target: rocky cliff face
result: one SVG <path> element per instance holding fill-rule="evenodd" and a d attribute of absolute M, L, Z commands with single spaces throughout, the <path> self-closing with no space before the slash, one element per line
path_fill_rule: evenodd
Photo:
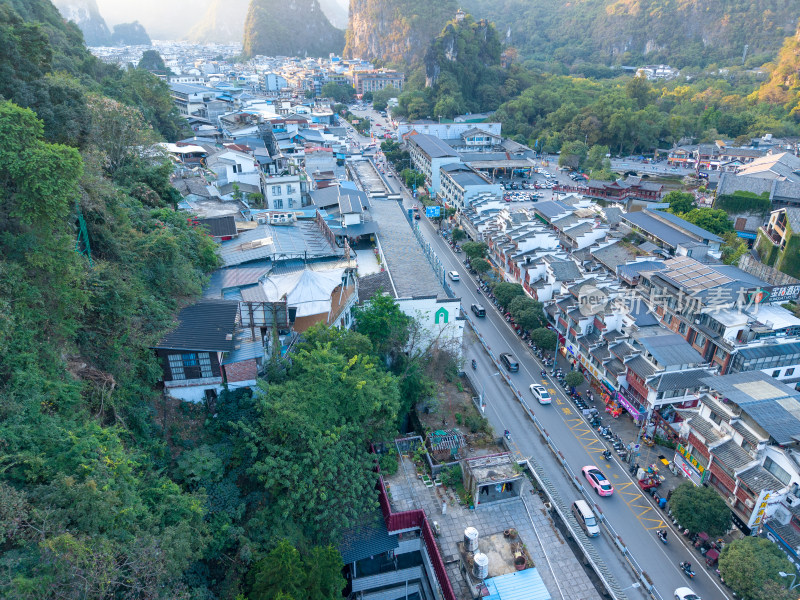
<path fill-rule="evenodd" d="M 567 2 L 560 0 L 462 0 L 464 9 L 477 18 L 491 19 L 504 34 L 506 43 L 515 47 L 523 56 L 570 65 L 583 62 L 617 64 L 667 63 L 674 67 L 703 66 L 711 63 L 740 64 L 744 51 L 754 67 L 771 59 L 779 49 L 784 37 L 793 34 L 798 14 L 798 3 L 785 0 L 670 0 L 587 0 Z"/>
<path fill-rule="evenodd" d="M 96 46 L 109 45 L 111 38 L 111 34 L 104 19 L 101 15 L 95 0 L 56 0 L 55 4 L 64 18 L 77 24 L 83 33 L 86 44 L 90 46 Z"/>
<path fill-rule="evenodd" d="M 237 42 L 242 39 L 245 21 L 250 0 L 213 0 L 208 6 L 201 20 L 186 34 L 186 39 L 193 42 L 204 43 L 214 42 L 219 43 Z"/>
<path fill-rule="evenodd" d="M 314 56 L 326 56 L 330 53 L 341 53 L 344 43 L 344 32 L 333 27 L 321 9 L 318 0 L 251 0 L 245 23 L 244 32 L 243 52 L 245 56 L 261 55 Z"/>
<path fill-rule="evenodd" d="M 345 51 L 345 56 L 369 59 L 380 59 L 385 61 L 413 63 L 421 60 L 432 39 L 441 32 L 442 28 L 455 14 L 458 7 L 455 0 L 437 0 L 432 2 L 423 0 L 350 0 L 349 23 Z"/>

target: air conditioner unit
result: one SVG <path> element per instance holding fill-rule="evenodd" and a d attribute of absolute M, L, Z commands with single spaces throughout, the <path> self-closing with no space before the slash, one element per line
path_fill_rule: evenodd
<path fill-rule="evenodd" d="M 257 223 L 260 224 L 265 224 L 267 223 L 267 219 L 264 217 L 260 217 L 257 219 Z"/>
<path fill-rule="evenodd" d="M 797 497 L 793 495 L 790 494 L 786 496 L 785 501 L 790 507 L 795 507 L 800 506 L 800 498 Z"/>
<path fill-rule="evenodd" d="M 729 496 L 727 500 L 730 505 L 733 506 L 735 505 L 736 501 L 736 497 L 734 496 Z"/>
<path fill-rule="evenodd" d="M 754 504 L 754 500 L 747 498 L 744 503 L 749 508 L 753 508 Z"/>

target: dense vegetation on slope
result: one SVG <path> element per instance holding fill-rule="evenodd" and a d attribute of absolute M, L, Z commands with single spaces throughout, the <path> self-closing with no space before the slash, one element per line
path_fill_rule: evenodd
<path fill-rule="evenodd" d="M 747 44 L 748 65 L 759 66 L 775 55 L 784 37 L 792 34 L 797 20 L 797 3 L 792 0 L 765 0 L 758 2 L 742 0 L 584 0 L 573 2 L 558 0 L 467 0 L 462 6 L 474 15 L 495 21 L 506 42 L 518 49 L 521 56 L 537 60 L 542 67 L 549 69 L 564 67 L 581 74 L 586 64 L 635 65 L 650 63 L 666 63 L 676 67 L 709 65 L 713 63 L 740 64 Z"/>
<path fill-rule="evenodd" d="M 326 56 L 330 53 L 341 53 L 344 43 L 344 33 L 332 25 L 320 8 L 318 0 L 295 0 L 289 4 L 276 0 L 251 0 L 244 26 L 243 52 L 245 56 L 263 55 L 272 56 Z"/>
<path fill-rule="evenodd" d="M 170 208 L 175 199 L 168 177 L 172 167 L 136 151 L 155 140 L 160 127 L 180 133 L 173 107 L 149 106 L 149 100 L 165 94 L 156 77 L 138 70 L 128 87 L 126 75 L 93 59 L 83 46 L 80 32 L 44 0 L 0 1 L 0 29 L 4 50 L 0 60 L 0 92 L 7 100 L 0 102 L 0 396 L 0 564 L 0 597 L 39 598 L 181 597 L 181 577 L 204 543 L 203 506 L 199 495 L 184 491 L 163 474 L 165 454 L 150 415 L 159 368 L 148 348 L 171 324 L 178 299 L 199 293 L 205 273 L 217 264 L 212 243 Z M 78 215 L 85 217 L 93 264 L 76 251 Z M 131 101 L 127 106 L 98 93 L 104 88 Z M 144 106 L 154 119 L 149 125 L 136 106 Z"/>
<path fill-rule="evenodd" d="M 496 109 L 502 102 L 516 96 L 520 90 L 531 84 L 530 75 L 515 65 L 501 67 L 501 44 L 494 26 L 484 20 L 477 21 L 468 15 L 461 21 L 451 20 L 429 45 L 421 65 L 412 72 L 394 114 L 406 116 L 411 119 L 428 118 L 451 118 L 458 114 L 479 112 Z"/>
<path fill-rule="evenodd" d="M 350 0 L 349 21 L 345 51 L 346 56 L 393 63 L 416 63 L 421 60 L 430 42 L 448 21 L 454 17 L 458 4 L 453 0 L 443 0 L 432 2 L 421 0 Z"/>
<path fill-rule="evenodd" d="M 539 74 L 532 85 L 516 98 L 502 105 L 495 116 L 503 123 L 503 131 L 548 152 L 560 150 L 563 143 L 576 140 L 591 146 L 597 144 L 608 145 L 613 153 L 646 152 L 658 148 L 668 148 L 684 139 L 712 142 L 723 136 L 749 143 L 750 137 L 771 133 L 778 136 L 798 134 L 800 121 L 781 106 L 758 102 L 753 93 L 758 83 L 743 74 L 740 81 L 733 85 L 729 79 L 705 78 L 690 82 L 674 82 L 654 85 L 641 78 L 597 81 L 549 74 Z"/>
<path fill-rule="evenodd" d="M 800 121 L 800 22 L 797 31 L 794 37 L 787 37 L 772 70 L 770 80 L 763 85 L 759 91 L 759 100 L 782 105 L 796 120 Z"/>

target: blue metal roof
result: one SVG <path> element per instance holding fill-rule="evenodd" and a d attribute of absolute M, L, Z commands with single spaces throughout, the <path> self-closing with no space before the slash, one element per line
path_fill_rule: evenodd
<path fill-rule="evenodd" d="M 485 600 L 551 600 L 551 596 L 536 568 L 530 568 L 525 570 L 511 573 L 488 579 L 484 582 L 490 593 Z"/>
<path fill-rule="evenodd" d="M 722 239 L 718 236 L 687 221 L 671 213 L 659 210 L 658 215 L 681 229 L 699 237 L 702 240 L 706 240 L 716 242 L 722 242 Z M 647 213 L 652 211 L 646 210 Z"/>
<path fill-rule="evenodd" d="M 630 212 L 623 215 L 623 220 L 628 222 L 649 234 L 657 238 L 674 248 L 682 243 L 695 242 L 696 240 L 673 226 L 662 222 L 644 212 Z"/>

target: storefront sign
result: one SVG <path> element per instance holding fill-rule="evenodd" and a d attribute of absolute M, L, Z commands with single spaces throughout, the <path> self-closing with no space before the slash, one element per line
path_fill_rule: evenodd
<path fill-rule="evenodd" d="M 762 490 L 748 521 L 748 526 L 752 528 L 761 524 L 769 516 L 767 512 L 770 496 L 771 498 L 771 492 L 766 490 Z"/>
<path fill-rule="evenodd" d="M 615 386 L 611 385 L 606 379 L 602 379 L 601 382 L 606 389 L 606 390 L 609 394 L 613 394 L 616 390 Z"/>
<path fill-rule="evenodd" d="M 571 344 L 567 344 L 566 347 L 566 348 L 570 354 L 574 357 L 575 355 L 575 350 Z"/>
<path fill-rule="evenodd" d="M 635 418 L 639 418 L 641 415 L 641 413 L 620 393 L 616 393 L 616 401 L 621 405 Z"/>
<path fill-rule="evenodd" d="M 689 464 L 702 475 L 703 475 L 705 471 L 705 467 L 680 443 L 677 448 L 677 452 L 684 457 Z"/>
<path fill-rule="evenodd" d="M 673 459 L 674 464 L 678 466 L 685 476 L 693 482 L 696 486 L 700 486 L 702 484 L 704 477 L 698 470 L 688 463 L 684 457 L 678 452 L 676 452 Z"/>

